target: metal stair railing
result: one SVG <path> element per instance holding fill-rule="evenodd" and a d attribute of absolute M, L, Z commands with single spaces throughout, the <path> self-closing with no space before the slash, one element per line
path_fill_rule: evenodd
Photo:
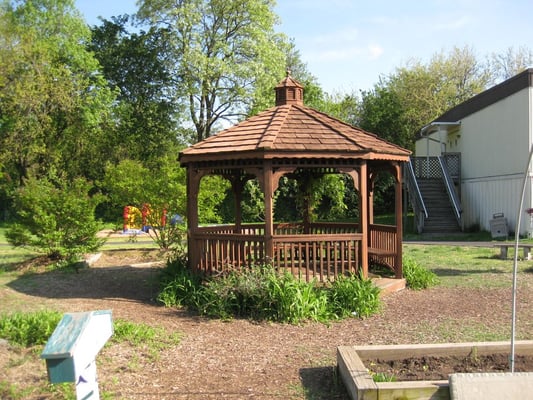
<path fill-rule="evenodd" d="M 459 225 L 461 225 L 461 218 L 462 210 L 459 198 L 445 162 L 443 157 L 439 155 L 438 159 L 442 175 L 443 180 L 450 200 L 451 201 L 454 214 Z"/>
<path fill-rule="evenodd" d="M 416 175 L 414 171 L 412 163 L 410 158 L 406 164 L 404 176 L 407 178 L 406 183 L 409 195 L 413 209 L 415 218 L 415 222 L 418 233 L 422 233 L 424 225 L 424 220 L 428 218 L 428 214 L 417 180 Z"/>

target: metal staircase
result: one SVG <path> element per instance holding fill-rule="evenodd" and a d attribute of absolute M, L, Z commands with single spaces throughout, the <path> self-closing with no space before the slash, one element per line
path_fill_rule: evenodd
<path fill-rule="evenodd" d="M 424 222 L 423 233 L 454 233 L 461 231 L 454 213 L 453 207 L 447 193 L 444 182 L 440 179 L 418 179 L 418 184 L 427 209 L 428 215 Z"/>
<path fill-rule="evenodd" d="M 461 231 L 461 208 L 458 191 L 460 172 L 460 156 L 455 153 L 436 157 L 412 157 L 404 175 L 410 202 L 415 215 L 416 228 L 418 233 L 443 234 L 457 233 Z"/>

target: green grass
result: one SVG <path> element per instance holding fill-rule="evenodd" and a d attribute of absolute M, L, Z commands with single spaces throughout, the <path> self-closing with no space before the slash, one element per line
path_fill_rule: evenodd
<path fill-rule="evenodd" d="M 150 359 L 154 361 L 158 359 L 160 353 L 165 350 L 179 344 L 181 338 L 181 334 L 174 332 L 169 332 L 163 328 L 151 326 L 143 323 L 135 323 L 121 319 L 114 320 L 114 333 L 111 341 L 117 343 L 126 342 L 140 350 L 144 350 Z"/>
<path fill-rule="evenodd" d="M 36 252 L 28 249 L 22 248 L 14 248 L 10 246 L 0 246 L 0 275 L 3 271 L 7 271 L 15 268 L 19 264 L 23 262 L 31 259 L 39 255 Z"/>
<path fill-rule="evenodd" d="M 458 320 L 450 318 L 439 319 L 439 322 L 425 323 L 416 326 L 417 334 L 424 338 L 434 336 L 438 342 L 456 343 L 461 342 L 505 341 L 510 339 L 510 323 L 498 324 L 492 324 L 489 329 L 485 324 L 475 321 L 465 321 L 463 318 Z M 527 337 L 521 337 L 520 335 L 516 338 L 519 340 L 527 340 L 531 338 Z"/>
<path fill-rule="evenodd" d="M 509 287 L 513 264 L 513 252 L 511 249 L 508 260 L 499 259 L 499 249 L 493 248 L 470 246 L 424 245 L 410 244 L 403 244 L 404 256 L 412 259 L 437 275 L 439 279 L 439 285 L 447 287 L 488 288 Z M 519 272 L 530 273 L 533 263 L 529 261 L 518 261 Z"/>

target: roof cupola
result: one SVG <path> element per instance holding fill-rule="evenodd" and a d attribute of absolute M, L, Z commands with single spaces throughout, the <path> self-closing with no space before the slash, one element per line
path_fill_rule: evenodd
<path fill-rule="evenodd" d="M 297 105 L 303 105 L 303 86 L 298 82 L 291 77 L 291 71 L 287 68 L 286 77 L 275 87 L 276 97 L 276 101 L 275 105 L 277 106 L 294 104 Z"/>

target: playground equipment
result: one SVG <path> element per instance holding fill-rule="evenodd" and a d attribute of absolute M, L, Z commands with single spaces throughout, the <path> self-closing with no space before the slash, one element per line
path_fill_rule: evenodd
<path fill-rule="evenodd" d="M 149 204 L 145 203 L 142 206 L 141 210 L 134 206 L 125 206 L 123 213 L 123 233 L 132 233 L 136 234 L 143 233 L 148 233 L 152 227 L 151 224 L 155 221 L 150 221 L 148 217 L 152 214 L 152 210 Z M 167 222 L 167 210 L 163 209 L 161 213 L 159 224 L 154 228 L 162 228 L 166 226 Z"/>

